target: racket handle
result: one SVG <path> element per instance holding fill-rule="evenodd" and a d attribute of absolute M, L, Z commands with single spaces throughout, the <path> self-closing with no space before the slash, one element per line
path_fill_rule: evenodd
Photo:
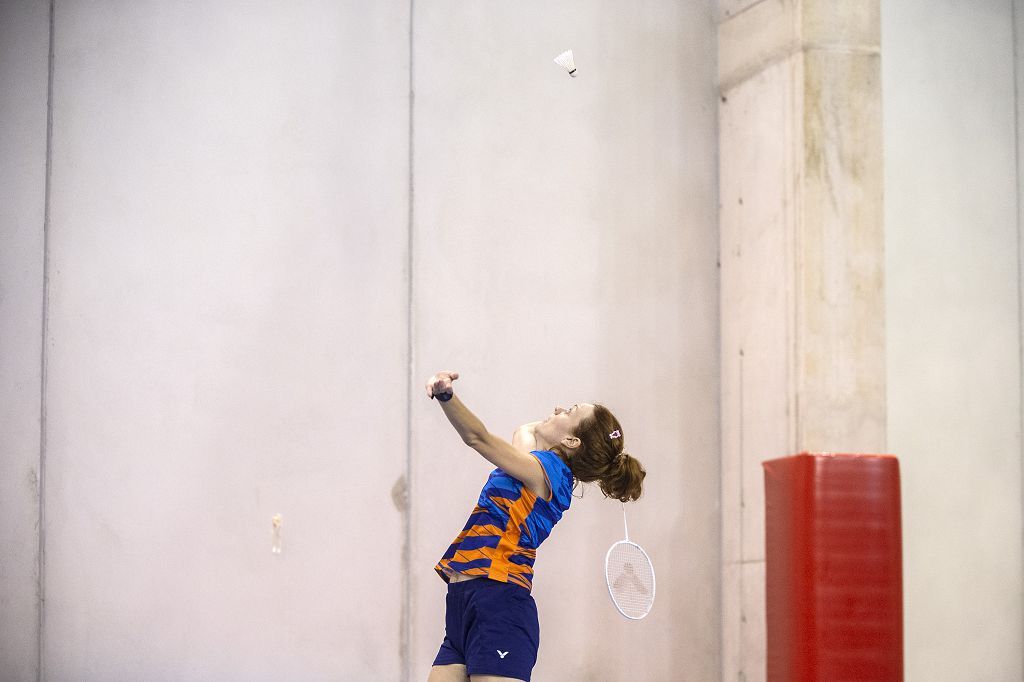
<path fill-rule="evenodd" d="M 436 398 L 440 402 L 446 402 L 450 400 L 453 396 L 453 392 L 444 392 L 446 393 L 432 395 L 432 398 Z"/>

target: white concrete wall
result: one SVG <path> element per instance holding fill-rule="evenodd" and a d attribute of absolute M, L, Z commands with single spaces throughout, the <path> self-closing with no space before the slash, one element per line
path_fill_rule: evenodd
<path fill-rule="evenodd" d="M 38 634 L 37 562 L 39 513 L 38 480 L 40 449 L 40 410 L 43 298 L 43 231 L 46 177 L 47 78 L 49 45 L 49 2 L 34 0 L 0 3 L 0 549 L 0 680 L 35 680 Z"/>
<path fill-rule="evenodd" d="M 712 4 L 663 1 L 627 8 L 604 4 L 216 3 L 56 3 L 46 404 L 44 679 L 423 679 L 442 637 L 444 586 L 431 567 L 464 522 L 490 466 L 464 447 L 419 386 L 437 368 L 459 368 L 461 396 L 499 434 L 545 414 L 557 401 L 602 400 L 621 416 L 629 448 L 650 471 L 645 498 L 629 508 L 631 535 L 650 550 L 659 573 L 658 603 L 647 621 L 629 622 L 614 613 L 603 582 L 603 552 L 620 537 L 621 507 L 590 488 L 544 547 L 537 565 L 543 640 L 536 679 L 714 679 L 719 673 L 716 93 Z M 35 175 L 3 175 L 3 192 L 24 198 L 27 235 L 4 233 L 0 252 L 23 247 L 21 284 L 35 307 L 4 309 L 3 325 L 26 333 L 27 377 L 4 377 L 2 405 L 18 403 L 21 424 L 39 417 L 42 176 L 36 159 Z M 27 156 L 44 151 L 45 111 L 37 112 L 28 135 L 4 109 L 3 130 Z M 39 448 L 29 428 L 19 440 L 3 437 L 3 474 L 35 465 Z M 4 64 L 4 78 L 45 94 L 45 70 Z M 3 593 L 32 610 L 30 574 L 13 583 L 4 574 Z M 33 5 L 31 46 L 46 55 L 46 7 Z M 578 55 L 581 76 L 572 80 L 550 60 L 570 46 Z M 270 553 L 270 519 L 282 513 L 284 554 Z M 34 501 L 24 494 L 3 501 L 31 520 Z M 21 524 L 8 533 L 31 552 L 37 536 Z M 33 646 L 33 630 L 4 641 L 8 647 Z M 3 670 L 33 670 L 31 651 Z M 413 33 L 413 117 L 410 124 L 410 19 Z M 644 652 L 626 668 L 626 647 Z"/>
<path fill-rule="evenodd" d="M 886 167 L 885 190 L 889 449 L 900 457 L 903 483 L 905 627 L 906 677 L 911 680 L 1010 680 L 1022 678 L 1021 445 L 1021 347 L 1019 295 L 1020 276 L 1013 28 L 1011 1 L 906 0 L 882 3 L 883 87 Z"/>
<path fill-rule="evenodd" d="M 55 33 L 47 409 L 44 679 L 395 679 L 399 677 L 402 512 L 391 504 L 390 489 L 405 471 L 407 170 L 408 6 L 403 3 L 170 4 L 163 2 L 57 3 Z M 271 516 L 282 513 L 284 554 L 271 554 Z"/>

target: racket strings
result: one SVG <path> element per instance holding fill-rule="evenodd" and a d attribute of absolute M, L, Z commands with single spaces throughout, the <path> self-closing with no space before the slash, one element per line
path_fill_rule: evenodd
<path fill-rule="evenodd" d="M 639 546 L 631 542 L 621 541 L 610 550 L 606 560 L 606 577 L 611 596 L 617 608 L 626 616 L 632 618 L 640 618 L 648 613 L 653 603 L 655 591 L 655 578 L 652 564 L 647 556 Z"/>

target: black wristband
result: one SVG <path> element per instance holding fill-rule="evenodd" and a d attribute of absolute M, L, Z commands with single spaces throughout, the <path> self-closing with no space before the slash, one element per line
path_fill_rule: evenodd
<path fill-rule="evenodd" d="M 453 392 L 445 392 L 447 393 L 437 394 L 431 397 L 437 398 L 441 402 L 446 402 L 450 400 L 453 396 Z"/>

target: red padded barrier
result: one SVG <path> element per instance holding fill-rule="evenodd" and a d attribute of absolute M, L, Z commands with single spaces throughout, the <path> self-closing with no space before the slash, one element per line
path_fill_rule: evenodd
<path fill-rule="evenodd" d="M 767 680 L 903 680 L 902 562 L 899 463 L 894 456 L 803 454 L 764 462 L 766 501 L 766 578 Z"/>

